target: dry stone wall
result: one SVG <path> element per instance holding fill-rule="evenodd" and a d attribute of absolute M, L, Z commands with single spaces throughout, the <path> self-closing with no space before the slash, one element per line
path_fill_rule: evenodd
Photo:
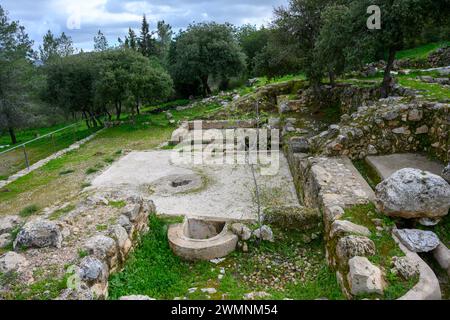
<path fill-rule="evenodd" d="M 424 151 L 444 162 L 450 161 L 450 104 L 416 100 L 410 100 L 406 98 L 389 98 L 380 100 L 372 104 L 359 107 L 357 111 L 350 115 L 344 114 L 339 125 L 334 127 L 332 132 L 328 131 L 311 139 L 311 143 L 318 152 L 333 156 L 340 155 L 345 155 L 353 159 L 362 159 L 369 155 Z"/>

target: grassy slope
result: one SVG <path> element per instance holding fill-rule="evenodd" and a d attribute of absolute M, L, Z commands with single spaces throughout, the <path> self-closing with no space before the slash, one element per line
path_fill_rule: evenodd
<path fill-rule="evenodd" d="M 414 60 L 422 59 L 426 59 L 429 55 L 432 52 L 441 47 L 445 45 L 450 45 L 450 41 L 444 41 L 446 42 L 435 43 L 431 43 L 414 48 L 410 49 L 403 50 L 398 52 L 396 56 L 396 59 L 416 59 Z"/>

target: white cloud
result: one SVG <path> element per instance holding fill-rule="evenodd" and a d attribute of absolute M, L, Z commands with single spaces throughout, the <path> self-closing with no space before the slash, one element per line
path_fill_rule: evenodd
<path fill-rule="evenodd" d="M 119 36 L 123 37 L 129 27 L 136 29 L 140 26 L 143 13 L 147 15 L 151 28 L 156 28 L 156 21 L 163 20 L 172 25 L 174 30 L 182 29 L 194 21 L 216 21 L 220 23 L 229 22 L 238 25 L 249 23 L 259 25 L 266 24 L 270 21 L 274 7 L 287 3 L 288 0 L 153 0 L 146 1 L 124 0 L 20 0 L 2 0 L 2 6 L 9 11 L 12 19 L 19 20 L 26 28 L 32 39 L 38 44 L 49 28 L 53 33 L 58 34 L 64 31 L 73 38 L 76 46 L 88 50 L 92 48 L 92 40 L 96 32 L 100 29 L 105 33 L 110 43 L 114 43 Z M 74 12 L 79 13 L 81 30 L 72 30 L 66 27 L 68 20 Z"/>

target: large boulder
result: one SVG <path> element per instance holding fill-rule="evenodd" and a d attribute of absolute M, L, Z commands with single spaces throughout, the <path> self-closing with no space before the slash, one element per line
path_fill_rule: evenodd
<path fill-rule="evenodd" d="M 435 218 L 447 215 L 450 207 L 450 185 L 441 177 L 428 172 L 417 169 L 407 168 L 398 171 L 382 182 L 376 188 L 376 203 L 379 210 L 389 216 L 407 218 Z"/>
<path fill-rule="evenodd" d="M 434 250 L 440 243 L 439 239 L 436 234 L 430 231 L 419 230 L 415 229 L 395 229 L 394 233 L 403 244 L 411 251 L 419 253 L 424 252 L 428 252 Z"/>
<path fill-rule="evenodd" d="M 13 245 L 15 250 L 32 247 L 36 248 L 51 247 L 55 247 L 60 248 L 62 243 L 63 237 L 60 229 L 57 224 L 51 221 L 42 219 L 38 219 L 29 222 L 25 224 L 19 232 L 15 240 Z"/>
<path fill-rule="evenodd" d="M 0 256 L 0 274 L 3 273 L 17 272 L 23 269 L 28 266 L 28 262 L 27 262 L 26 258 L 19 254 L 14 252 L 8 252 Z"/>
<path fill-rule="evenodd" d="M 349 272 L 347 276 L 348 281 L 350 288 L 350 290 L 353 295 L 368 294 L 376 293 L 377 294 L 382 294 L 385 285 L 383 279 L 382 274 L 380 269 L 372 264 L 367 258 L 363 257 L 356 256 L 349 260 Z"/>

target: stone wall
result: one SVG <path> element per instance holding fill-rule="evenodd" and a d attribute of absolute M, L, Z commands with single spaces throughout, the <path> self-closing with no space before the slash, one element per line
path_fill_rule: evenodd
<path fill-rule="evenodd" d="M 362 159 L 369 155 L 423 151 L 444 162 L 450 161 L 450 108 L 449 104 L 399 98 L 382 99 L 367 106 L 362 106 L 355 112 L 350 115 L 344 114 L 339 125 L 310 139 L 311 144 L 316 152 L 331 155 L 346 155 L 353 159 Z"/>
<path fill-rule="evenodd" d="M 318 92 L 314 92 L 311 88 L 299 90 L 298 92 L 299 100 L 299 104 L 312 110 L 323 107 L 330 106 L 336 106 L 340 108 L 341 114 L 352 112 L 359 106 L 370 101 L 377 100 L 380 98 L 380 87 L 371 85 L 367 86 L 357 86 L 349 84 L 337 84 L 333 87 L 328 85 L 324 85 L 320 87 Z"/>
<path fill-rule="evenodd" d="M 255 111 L 257 101 L 259 104 L 260 111 L 277 111 L 277 97 L 281 95 L 293 94 L 297 93 L 298 90 L 307 86 L 307 82 L 303 80 L 292 80 L 284 82 L 271 84 L 256 89 L 254 93 L 250 93 L 238 99 L 232 103 L 231 107 L 235 109 L 246 111 Z"/>
<path fill-rule="evenodd" d="M 108 281 L 109 277 L 112 273 L 119 272 L 125 263 L 129 254 L 138 243 L 143 235 L 149 231 L 148 220 L 149 214 L 154 214 L 156 209 L 152 201 L 135 196 L 127 198 L 127 204 L 122 210 L 116 224 L 109 227 L 107 231 L 100 233 L 86 240 L 83 248 L 87 256 L 82 259 L 73 269 L 74 272 L 72 276 L 74 285 L 64 291 L 59 298 L 61 300 L 78 300 L 107 299 L 108 295 Z"/>
<path fill-rule="evenodd" d="M 377 248 L 372 237 L 374 231 L 372 226 L 370 230 L 364 219 L 357 224 L 351 221 L 350 216 L 346 215 L 346 210 L 357 205 L 370 205 L 375 199 L 374 192 L 353 165 L 348 157 L 343 156 L 335 157 L 314 157 L 304 153 L 295 152 L 295 147 L 289 144 L 284 147 L 300 198 L 305 206 L 319 209 L 322 213 L 324 229 L 324 236 L 327 262 L 332 269 L 336 271 L 336 276 L 344 294 L 349 300 L 359 295 L 382 294 L 386 287 L 386 266 L 378 266 L 367 258 L 380 253 L 381 248 Z M 406 254 L 407 264 L 410 267 L 417 265 L 419 278 L 415 286 L 399 299 L 404 300 L 424 300 L 441 298 L 439 284 L 431 269 L 422 261 L 418 255 L 398 244 L 400 249 Z M 376 237 L 385 236 L 380 233 L 392 233 L 392 226 L 385 225 L 382 219 L 375 218 L 371 220 L 376 226 Z M 393 271 L 397 268 L 394 262 Z M 393 256 L 392 262 L 398 258 Z"/>

